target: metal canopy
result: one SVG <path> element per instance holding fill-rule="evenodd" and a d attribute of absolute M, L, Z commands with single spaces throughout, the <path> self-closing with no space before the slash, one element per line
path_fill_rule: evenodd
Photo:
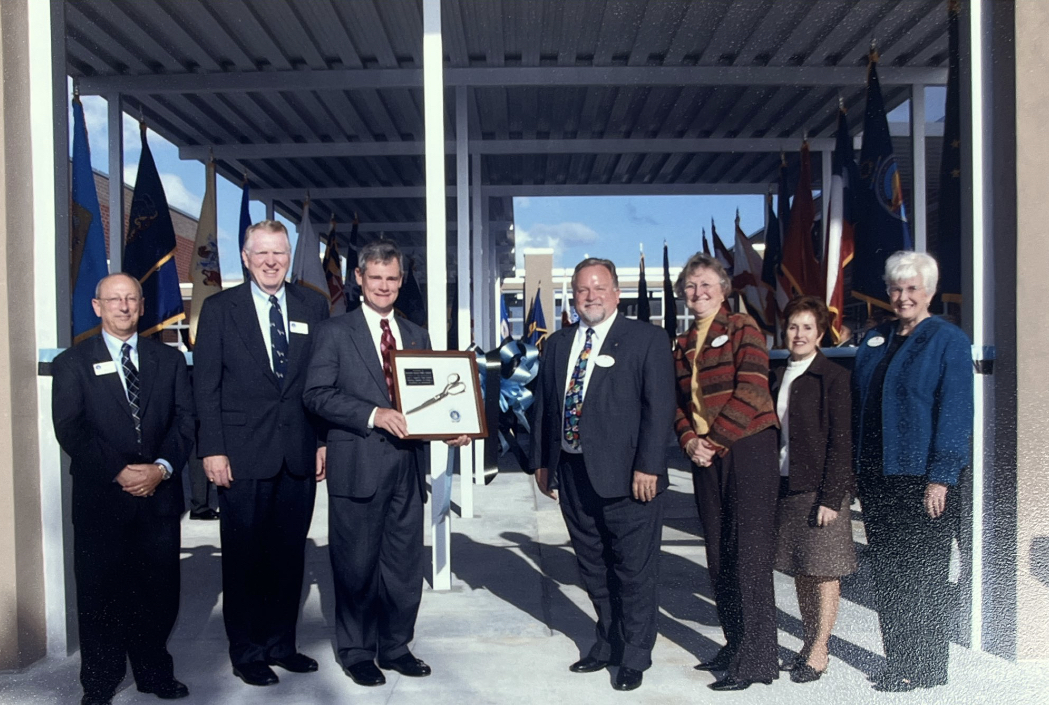
<path fill-rule="evenodd" d="M 781 149 L 795 152 L 804 133 L 821 143 L 833 130 L 839 95 L 848 107 L 863 106 L 866 57 L 873 37 L 881 54 L 880 74 L 887 106 L 892 109 L 924 85 L 946 83 L 947 0 L 441 0 L 445 60 L 448 220 L 455 223 L 455 86 L 467 87 L 469 151 L 481 155 L 481 179 L 490 221 L 513 222 L 512 195 L 623 193 L 763 193 L 775 174 Z M 425 220 L 423 152 L 422 9 L 421 0 L 66 0 L 68 68 L 82 92 L 113 98 L 179 147 L 184 158 L 202 159 L 213 147 L 219 172 L 236 182 L 247 172 L 254 196 L 272 200 L 275 210 L 297 220 L 308 188 L 314 211 L 348 222 L 356 210 L 364 223 L 382 223 L 410 248 L 422 244 L 417 226 Z M 512 235 L 494 231 L 501 274 L 512 270 Z M 853 109 L 849 118 L 856 130 L 863 114 Z"/>

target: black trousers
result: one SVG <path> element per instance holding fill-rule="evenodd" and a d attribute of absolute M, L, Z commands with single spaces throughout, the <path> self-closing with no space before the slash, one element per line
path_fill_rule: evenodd
<path fill-rule="evenodd" d="M 596 494 L 589 480 L 582 456 L 562 452 L 559 464 L 560 504 L 576 557 L 582 582 L 593 604 L 597 617 L 596 640 L 588 656 L 638 670 L 646 670 L 651 664 L 651 652 L 656 639 L 658 608 L 658 564 L 662 527 L 662 494 L 646 504 L 629 497 L 606 499 Z"/>
<path fill-rule="evenodd" d="M 776 430 L 770 428 L 735 442 L 725 456 L 715 459 L 710 467 L 692 466 L 695 499 L 705 538 L 708 567 L 719 617 L 726 641 L 724 652 L 729 658 L 728 674 L 740 680 L 767 680 L 778 676 L 777 647 L 777 625 L 773 578 L 775 551 L 775 513 L 780 479 L 776 465 L 778 448 Z"/>
<path fill-rule="evenodd" d="M 949 595 L 948 582 L 951 545 L 957 520 L 957 500 L 952 487 L 948 491 L 946 510 L 937 520 L 930 518 L 924 508 L 924 495 L 928 480 L 924 477 L 900 476 L 884 476 L 876 472 L 862 472 L 859 479 L 862 509 L 872 566 L 877 604 L 885 654 L 890 672 L 930 685 L 939 685 L 947 682 L 949 644 L 948 613 Z"/>
<path fill-rule="evenodd" d="M 373 496 L 365 499 L 329 495 L 329 544 L 335 589 L 336 625 L 336 644 L 340 661 L 344 667 L 373 659 L 392 660 L 409 652 L 408 644 L 412 641 L 422 593 L 423 519 L 423 499 L 420 495 L 417 466 L 412 451 L 400 451 L 400 461 Z"/>
<path fill-rule="evenodd" d="M 316 485 L 315 477 L 296 477 L 289 474 L 285 465 L 275 477 L 266 480 L 237 479 L 234 468 L 234 480 L 229 488 L 218 488 L 222 550 L 223 616 L 229 643 L 230 660 L 235 667 L 288 656 L 296 652 L 295 632 L 303 583 L 305 543 L 313 513 Z"/>
<path fill-rule="evenodd" d="M 137 685 L 148 687 L 168 681 L 173 677 L 173 661 L 165 646 L 178 614 L 180 586 L 179 552 L 180 530 L 179 516 L 158 517 L 142 507 L 129 515 L 117 518 L 101 518 L 88 524 L 74 526 L 74 562 L 81 655 L 81 681 L 85 694 L 100 697 L 111 696 L 124 677 L 129 659 Z"/>
<path fill-rule="evenodd" d="M 215 492 L 205 474 L 202 460 L 193 452 L 188 463 L 191 493 L 190 498 L 190 512 L 196 514 L 210 509 Z"/>

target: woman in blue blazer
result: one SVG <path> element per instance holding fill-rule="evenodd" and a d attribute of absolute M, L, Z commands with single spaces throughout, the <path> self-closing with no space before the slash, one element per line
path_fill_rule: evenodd
<path fill-rule="evenodd" d="M 901 251 L 888 258 L 884 277 L 896 318 L 869 331 L 857 351 L 853 376 L 853 435 L 861 501 L 870 554 L 887 668 L 875 683 L 875 689 L 898 692 L 946 684 L 948 663 L 948 574 L 951 544 L 955 532 L 960 501 L 956 488 L 961 470 L 970 464 L 973 420 L 973 369 L 969 339 L 960 329 L 945 320 L 931 316 L 928 308 L 936 289 L 938 270 L 935 260 L 925 253 Z"/>

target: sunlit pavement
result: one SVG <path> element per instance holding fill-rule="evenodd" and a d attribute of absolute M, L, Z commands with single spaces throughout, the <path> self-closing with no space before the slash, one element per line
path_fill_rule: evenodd
<path fill-rule="evenodd" d="M 881 694 L 872 690 L 867 678 L 882 668 L 880 639 L 865 570 L 847 580 L 828 673 L 817 683 L 797 685 L 784 676 L 770 686 L 757 685 L 738 693 L 713 693 L 706 688 L 715 676 L 692 669 L 699 660 L 711 657 L 721 643 L 705 565 L 704 553 L 687 473 L 672 469 L 661 565 L 661 612 L 653 665 L 639 690 L 622 694 L 611 689 L 613 670 L 583 675 L 569 673 L 567 666 L 589 647 L 593 626 L 590 604 L 577 582 L 575 564 L 558 506 L 537 492 L 529 475 L 504 470 L 490 486 L 475 488 L 476 518 L 452 520 L 453 590 L 437 593 L 426 587 L 412 651 L 434 668 L 432 677 L 413 680 L 388 671 L 386 686 L 362 689 L 340 670 L 333 652 L 334 609 L 327 541 L 327 500 L 320 490 L 307 554 L 307 575 L 299 634 L 300 649 L 320 661 L 320 672 L 300 675 L 277 670 L 281 683 L 265 688 L 247 686 L 231 674 L 221 614 L 218 522 L 183 522 L 182 607 L 170 644 L 177 675 L 192 691 L 184 703 L 248 703 L 252 705 L 345 702 L 362 703 L 479 705 L 485 703 L 692 703 L 696 702 L 829 703 L 904 702 L 912 703 L 1049 703 L 1049 664 L 1018 664 L 953 645 L 949 685 L 905 694 Z M 65 659 L 47 659 L 20 673 L 0 674 L 0 703 L 79 703 L 78 655 Z M 800 645 L 801 626 L 791 578 L 776 573 L 780 655 L 790 657 Z M 129 675 L 114 700 L 116 704 L 157 702 L 154 696 L 138 693 Z M 857 547 L 864 548 L 858 513 L 853 511 Z M 453 501 L 459 498 L 457 477 Z"/>

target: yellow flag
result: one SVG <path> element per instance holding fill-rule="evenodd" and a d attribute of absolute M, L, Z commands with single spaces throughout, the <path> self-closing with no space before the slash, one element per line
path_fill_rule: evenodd
<path fill-rule="evenodd" d="M 217 240 L 216 179 L 214 162 L 209 160 L 206 169 L 206 188 L 199 219 L 190 269 L 190 275 L 192 283 L 192 298 L 190 322 L 190 344 L 194 346 L 199 314 L 206 298 L 222 290 L 222 281 Z"/>

